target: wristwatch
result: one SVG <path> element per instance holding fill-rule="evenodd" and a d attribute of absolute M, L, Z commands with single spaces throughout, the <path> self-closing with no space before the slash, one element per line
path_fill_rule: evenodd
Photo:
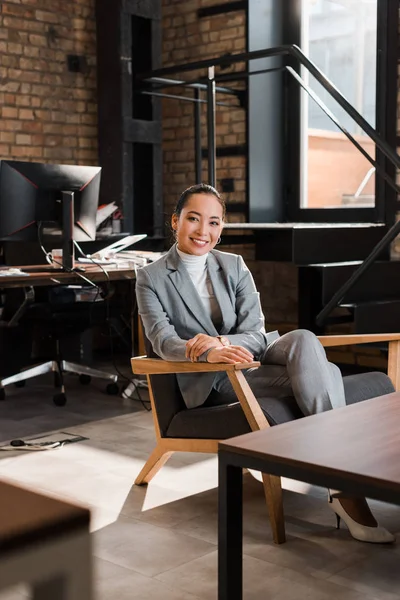
<path fill-rule="evenodd" d="M 231 345 L 229 339 L 227 337 L 219 335 L 217 338 L 223 346 L 229 346 Z"/>

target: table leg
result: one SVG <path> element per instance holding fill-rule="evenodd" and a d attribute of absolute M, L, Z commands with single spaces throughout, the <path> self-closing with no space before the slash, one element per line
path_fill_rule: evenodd
<path fill-rule="evenodd" d="M 243 491 L 242 468 L 229 465 L 224 453 L 220 451 L 219 456 L 219 506 L 218 529 L 218 600 L 243 600 L 243 567 L 242 563 L 243 555 Z"/>
<path fill-rule="evenodd" d="M 31 582 L 32 600 L 93 600 L 93 584 L 91 548 L 91 542 L 89 531 L 85 531 L 73 536 L 66 542 L 60 541 L 52 554 L 45 552 L 46 563 L 42 554 L 40 564 L 44 570 Z M 49 572 L 45 573 L 48 568 Z"/>
<path fill-rule="evenodd" d="M 60 576 L 44 581 L 39 582 L 32 586 L 32 600 L 53 600 L 57 598 L 57 600 L 67 600 L 66 591 L 67 582 L 65 576 Z"/>

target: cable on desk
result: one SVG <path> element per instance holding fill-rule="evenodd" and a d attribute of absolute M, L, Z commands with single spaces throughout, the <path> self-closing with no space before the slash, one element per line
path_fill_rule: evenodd
<path fill-rule="evenodd" d="M 116 363 L 112 332 L 111 327 L 110 310 L 111 288 L 111 283 L 108 272 L 106 270 L 103 266 L 93 260 L 91 256 L 85 254 L 80 247 L 78 243 L 74 240 L 74 244 L 83 257 L 92 261 L 94 265 L 101 268 L 107 278 L 107 282 L 109 285 L 107 294 L 103 298 L 106 303 L 106 318 L 109 334 L 109 340 L 111 353 L 112 363 L 117 374 L 122 378 L 132 384 L 138 396 L 138 399 L 134 398 L 129 398 L 135 401 L 139 401 L 147 411 L 152 410 L 145 404 L 151 402 L 142 398 L 138 386 L 133 378 L 128 376 L 121 372 Z M 96 302 L 97 294 L 95 300 L 92 302 Z"/>
<path fill-rule="evenodd" d="M 75 270 L 65 266 L 63 263 L 56 260 L 52 257 L 50 261 L 63 268 L 66 272 L 71 273 L 77 275 L 92 286 L 97 288 L 99 287 L 96 283 L 92 281 L 77 270 Z M 41 232 L 42 222 L 37 222 L 38 236 L 38 241 L 41 249 L 45 256 L 47 262 L 49 262 L 49 258 L 51 255 L 51 253 L 47 252 L 43 245 L 41 236 Z"/>

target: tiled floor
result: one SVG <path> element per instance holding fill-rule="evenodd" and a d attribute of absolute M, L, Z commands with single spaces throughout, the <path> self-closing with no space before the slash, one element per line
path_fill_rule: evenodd
<path fill-rule="evenodd" d="M 217 598 L 217 462 L 215 456 L 182 454 L 172 458 L 147 488 L 133 486 L 133 481 L 154 445 L 151 414 L 143 410 L 139 403 L 105 395 L 99 383 L 83 388 L 72 378 L 67 406 L 61 408 L 52 405 L 50 381 L 45 378 L 30 383 L 23 389 L 10 389 L 7 400 L 0 404 L 0 442 L 59 430 L 82 434 L 90 439 L 58 450 L 32 453 L 0 453 L 0 478 L 19 483 L 37 490 L 87 505 L 91 508 L 95 563 L 96 600 L 212 600 Z M 284 495 L 288 542 L 278 547 L 272 543 L 261 485 L 248 474 L 245 479 L 244 563 L 246 600 L 292 600 L 300 598 L 310 600 L 392 600 L 400 598 L 400 549 L 396 545 L 389 547 L 362 544 L 351 539 L 345 528 L 336 532 L 334 515 L 328 510 L 325 491 L 294 482 L 285 482 L 289 488 Z M 373 507 L 381 522 L 393 531 L 400 531 L 400 508 L 374 502 Z M 27 589 L 20 587 L 0 596 L 0 600 L 27 600 Z"/>

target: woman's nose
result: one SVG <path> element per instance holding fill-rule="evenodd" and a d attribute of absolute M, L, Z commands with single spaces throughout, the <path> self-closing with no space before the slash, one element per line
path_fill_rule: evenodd
<path fill-rule="evenodd" d="M 203 235 L 206 235 L 207 233 L 207 224 L 205 222 L 201 222 L 201 220 L 198 225 L 198 232 Z"/>

